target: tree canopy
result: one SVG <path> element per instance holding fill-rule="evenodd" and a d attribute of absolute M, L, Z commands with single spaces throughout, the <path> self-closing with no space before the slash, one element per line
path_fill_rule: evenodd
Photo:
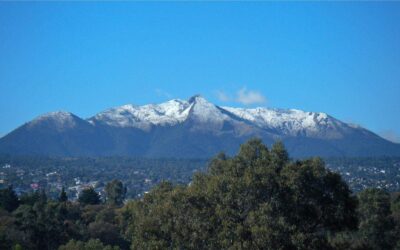
<path fill-rule="evenodd" d="M 221 153 L 211 160 L 206 172 L 197 172 L 189 185 L 176 185 L 164 181 L 157 185 L 141 198 L 124 203 L 125 187 L 121 181 L 115 180 L 106 185 L 106 199 L 101 200 L 98 194 L 92 187 L 82 191 L 77 202 L 68 200 L 62 189 L 59 197 L 52 199 L 42 190 L 17 197 L 10 186 L 0 191 L 0 249 L 39 249 L 43 250 L 94 249 L 255 249 L 302 249 L 373 250 L 400 249 L 400 194 L 378 189 L 366 189 L 356 195 L 352 194 L 347 185 L 339 175 L 328 170 L 321 159 L 315 158 L 294 161 L 290 159 L 282 143 L 277 143 L 269 149 L 258 140 L 254 139 L 242 145 L 237 155 L 232 157 Z"/>
<path fill-rule="evenodd" d="M 12 187 L 13 186 L 8 186 L 10 187 L 0 190 L 0 208 L 2 208 L 10 212 L 16 209 L 19 205 L 19 201 L 17 196 Z"/>
<path fill-rule="evenodd" d="M 101 202 L 99 194 L 91 187 L 85 189 L 83 189 L 80 194 L 78 199 L 80 203 L 88 205 L 88 204 L 91 205 L 99 204 Z"/>
<path fill-rule="evenodd" d="M 112 180 L 111 182 L 107 183 L 105 189 L 107 200 L 105 201 L 110 204 L 119 206 L 123 204 L 127 190 L 126 188 L 120 180 Z"/>
<path fill-rule="evenodd" d="M 270 151 L 260 140 L 254 139 L 241 146 L 238 155 L 230 158 L 222 153 L 211 161 L 208 172 L 196 174 L 190 186 L 174 186 L 169 183 L 163 183 L 149 193 L 141 200 L 130 202 L 124 209 L 134 223 L 128 226 L 133 248 L 144 249 L 161 248 L 206 249 L 329 249 L 328 234 L 347 229 L 351 230 L 357 228 L 356 199 L 339 175 L 326 169 L 323 162 L 319 158 L 291 162 L 286 151 L 281 143 L 274 145 Z"/>

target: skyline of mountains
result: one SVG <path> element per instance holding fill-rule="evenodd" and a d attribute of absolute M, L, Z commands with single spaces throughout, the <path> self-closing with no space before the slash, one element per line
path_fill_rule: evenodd
<path fill-rule="evenodd" d="M 293 109 L 288 110 L 264 108 L 254 108 L 248 109 L 216 106 L 197 94 L 188 100 L 175 99 L 159 104 L 151 104 L 139 106 L 129 104 L 103 111 L 87 119 L 83 119 L 71 113 L 59 111 L 42 115 L 14 130 L 0 139 L 0 153 L 49 155 L 60 156 L 106 156 L 111 155 L 156 157 L 207 158 L 221 151 L 231 154 L 235 154 L 240 144 L 253 137 L 261 138 L 265 144 L 270 145 L 277 140 L 282 140 L 292 157 L 323 156 L 400 156 L 400 144 L 393 143 L 360 126 L 345 123 L 325 113 L 309 112 Z"/>

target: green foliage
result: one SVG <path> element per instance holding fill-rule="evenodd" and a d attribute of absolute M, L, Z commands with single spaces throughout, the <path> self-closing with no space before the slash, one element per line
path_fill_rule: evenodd
<path fill-rule="evenodd" d="M 26 193 L 21 195 L 20 198 L 20 203 L 24 205 L 28 205 L 32 206 L 37 202 L 38 202 L 40 198 L 40 193 L 38 191 L 34 191 L 36 192 Z"/>
<path fill-rule="evenodd" d="M 323 161 L 318 158 L 296 161 L 291 161 L 282 143 L 274 144 L 270 150 L 256 138 L 241 146 L 238 154 L 231 158 L 222 153 L 210 161 L 207 172 L 196 172 L 190 185 L 177 185 L 167 181 L 163 181 L 142 197 L 123 204 L 126 188 L 121 181 L 115 180 L 107 184 L 105 190 L 107 194 L 106 203 L 101 203 L 98 195 L 92 188 L 83 191 L 79 198 L 79 202 L 67 201 L 64 189 L 51 200 L 43 190 L 21 195 L 18 208 L 7 209 L 0 207 L 0 249 L 51 249 L 70 250 L 105 249 L 109 250 L 122 249 L 313 249 L 363 250 L 400 249 L 400 194 L 389 195 L 385 190 L 369 189 L 353 196 L 349 188 L 339 175 L 326 169 Z M 13 197 L 13 190 L 9 188 L 0 192 L 3 197 Z"/>
<path fill-rule="evenodd" d="M 1 208 L 0 209 L 0 249 L 11 249 L 13 245 L 13 241 L 10 236 L 13 233 L 11 229 L 14 222 L 14 219 L 11 214 L 7 211 Z"/>
<path fill-rule="evenodd" d="M 395 225 L 394 235 L 396 235 L 400 236 L 400 193 L 396 193 L 393 195 L 393 199 L 391 205 L 392 217 L 394 222 L 396 226 Z M 400 239 L 397 238 L 397 244 L 396 249 L 398 249 L 400 250 Z"/>
<path fill-rule="evenodd" d="M 289 157 L 288 153 L 285 148 L 283 143 L 280 141 L 278 141 L 272 146 L 271 151 L 271 160 L 277 167 L 281 168 L 289 161 Z"/>
<path fill-rule="evenodd" d="M 394 193 L 392 199 L 393 197 L 391 204 L 391 209 L 394 220 L 400 224 L 400 193 Z"/>
<path fill-rule="evenodd" d="M 101 201 L 100 198 L 99 194 L 91 187 L 89 188 L 83 189 L 80 195 L 79 196 L 78 200 L 81 204 L 86 205 L 93 205 L 100 204 Z"/>
<path fill-rule="evenodd" d="M 380 189 L 366 189 L 358 194 L 359 204 L 358 211 L 360 220 L 359 229 L 359 234 L 362 239 L 367 242 L 371 249 L 391 249 L 395 246 L 396 242 L 393 232 L 395 226 L 391 212 L 390 194 Z"/>
<path fill-rule="evenodd" d="M 14 250 L 23 250 L 22 246 L 20 244 L 16 244 L 13 249 Z"/>
<path fill-rule="evenodd" d="M 61 250 L 119 250 L 120 248 L 116 246 L 104 245 L 100 240 L 96 239 L 90 239 L 90 240 L 86 242 L 71 240 L 65 245 L 60 246 L 58 249 Z"/>
<path fill-rule="evenodd" d="M 357 231 L 343 231 L 330 236 L 329 239 L 330 245 L 331 245 L 333 249 L 340 250 L 370 250 L 372 249 L 367 242 L 360 237 Z"/>
<path fill-rule="evenodd" d="M 19 202 L 18 198 L 13 189 L 12 186 L 10 186 L 8 187 L 0 190 L 0 208 L 2 208 L 10 212 L 14 210 L 19 206 Z"/>
<path fill-rule="evenodd" d="M 356 228 L 356 201 L 346 184 L 342 181 L 339 175 L 331 172 L 324 167 L 324 163 L 318 159 L 290 162 L 282 144 L 276 144 L 271 152 L 258 140 L 251 140 L 242 146 L 237 156 L 229 158 L 221 154 L 211 161 L 208 172 L 196 174 L 192 182 L 188 187 L 177 186 L 164 182 L 147 194 L 143 199 L 128 203 L 123 209 L 121 214 L 132 223 L 123 225 L 126 235 L 132 239 L 132 249 L 164 249 L 168 248 L 185 249 L 329 249 L 328 235 L 343 230 Z"/>
<path fill-rule="evenodd" d="M 65 191 L 64 187 L 63 187 L 60 193 L 58 201 L 59 200 L 60 202 L 64 202 L 68 201 L 68 197 Z"/>
<path fill-rule="evenodd" d="M 119 206 L 123 204 L 127 190 L 124 186 L 122 182 L 118 180 L 114 180 L 106 184 L 105 190 L 107 199 L 106 200 L 107 203 L 113 205 Z"/>
<path fill-rule="evenodd" d="M 62 218 L 63 214 L 62 214 L 58 203 L 52 203 L 54 202 L 47 203 L 37 202 L 32 206 L 26 205 L 22 205 L 16 210 L 14 212 L 15 223 L 14 224 L 15 228 L 21 232 L 21 235 L 17 235 L 18 242 L 26 248 L 41 249 L 55 249 L 62 243 L 67 240 L 68 236 L 64 226 Z"/>
<path fill-rule="evenodd" d="M 290 197 L 286 201 L 287 203 L 285 207 L 289 209 L 288 213 L 293 221 L 303 221 L 300 225 L 302 231 L 325 230 L 327 229 L 333 232 L 348 229 L 355 229 L 357 224 L 356 214 L 354 213 L 357 203 L 355 197 L 351 197 L 351 192 L 345 182 L 341 179 L 340 175 L 331 172 L 324 167 L 324 163 L 318 158 L 293 163 L 288 165 L 282 170 L 281 175 L 284 183 L 282 186 L 286 197 Z"/>

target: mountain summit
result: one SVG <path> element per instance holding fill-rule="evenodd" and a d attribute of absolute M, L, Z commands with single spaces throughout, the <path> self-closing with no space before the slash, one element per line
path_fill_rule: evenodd
<path fill-rule="evenodd" d="M 296 157 L 313 156 L 363 156 L 400 155 L 400 145 L 388 141 L 362 127 L 356 126 L 342 122 L 325 113 L 309 112 L 293 109 L 287 110 L 264 108 L 247 108 L 222 107 L 215 105 L 198 94 L 187 100 L 174 99 L 160 104 L 151 104 L 139 106 L 129 104 L 103 111 L 87 119 L 83 119 L 71 113 L 59 111 L 45 114 L 23 125 L 0 139 L 0 153 L 53 155 L 68 156 L 95 156 L 116 155 L 158 157 L 209 157 L 221 151 L 233 154 L 238 150 L 239 145 L 250 138 L 255 137 L 261 138 L 266 144 L 271 144 L 277 140 L 283 140 L 291 155 Z"/>

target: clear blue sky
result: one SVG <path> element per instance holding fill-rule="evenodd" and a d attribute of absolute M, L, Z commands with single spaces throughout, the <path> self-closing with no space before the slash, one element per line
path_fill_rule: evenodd
<path fill-rule="evenodd" d="M 172 98 L 186 99 L 197 92 L 218 105 L 246 106 L 265 106 L 279 108 L 295 108 L 310 111 L 322 111 L 347 122 L 357 123 L 373 131 L 394 138 L 400 134 L 400 3 L 318 3 L 314 2 L 304 3 L 240 3 L 236 2 L 178 3 L 83 3 L 79 2 L 61 3 L 9 3 L 0 3 L 0 135 L 4 135 L 16 127 L 44 112 L 59 110 L 70 111 L 84 118 L 110 107 L 131 103 L 136 104 L 157 103 Z"/>

